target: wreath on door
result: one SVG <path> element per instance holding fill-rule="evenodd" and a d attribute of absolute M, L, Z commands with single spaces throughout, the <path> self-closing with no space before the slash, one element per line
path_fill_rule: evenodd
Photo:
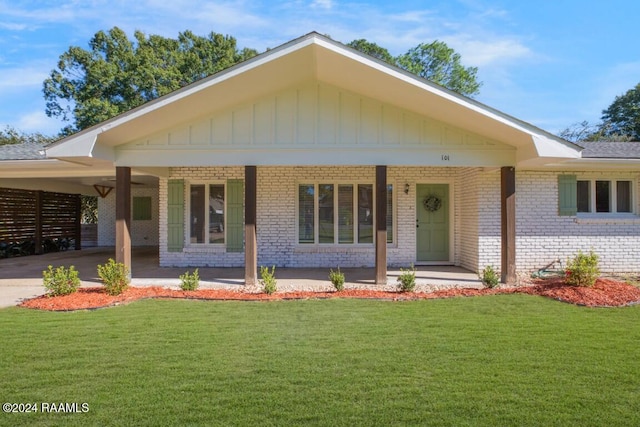
<path fill-rule="evenodd" d="M 435 195 L 431 195 L 426 197 L 423 201 L 423 205 L 425 209 L 429 212 L 434 212 L 440 209 L 442 205 L 442 200 L 438 197 Z"/>

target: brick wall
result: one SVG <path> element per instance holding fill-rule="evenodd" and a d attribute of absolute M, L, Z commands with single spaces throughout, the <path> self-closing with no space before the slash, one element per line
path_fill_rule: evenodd
<path fill-rule="evenodd" d="M 516 262 L 519 273 L 532 272 L 560 258 L 563 263 L 579 250 L 595 250 L 601 257 L 601 266 L 604 272 L 640 271 L 640 217 L 606 218 L 561 217 L 557 215 L 557 176 L 560 172 L 516 171 Z M 452 191 L 453 263 L 477 272 L 489 264 L 500 269 L 501 253 L 500 220 L 500 169 L 388 167 L 388 182 L 394 185 L 395 241 L 387 247 L 389 267 L 405 267 L 415 262 L 415 192 L 417 183 L 449 183 Z M 257 203 L 258 265 L 275 265 L 279 267 L 373 267 L 375 252 L 373 245 L 329 246 L 297 245 L 296 223 L 297 184 L 318 182 L 375 183 L 375 167 L 366 167 L 258 167 L 258 198 Z M 244 253 L 227 253 L 222 246 L 187 245 L 181 254 L 167 252 L 166 206 L 167 178 L 161 178 L 157 196 L 152 190 L 132 189 L 133 195 L 151 195 L 154 199 L 154 220 L 145 225 L 133 223 L 132 237 L 134 245 L 151 244 L 159 243 L 161 266 L 244 266 Z M 171 178 L 202 182 L 244 179 L 244 167 L 221 167 L 217 168 L 173 168 Z M 113 245 L 115 226 L 115 194 L 110 194 L 108 198 L 99 200 L 99 245 Z M 638 188 L 640 174 L 624 172 L 603 173 L 569 172 L 583 179 L 629 179 L 634 181 L 634 187 Z M 159 219 L 159 239 L 152 228 L 158 226 Z M 405 184 L 409 184 L 409 194 L 404 193 Z M 638 206 L 638 197 L 634 192 L 634 200 Z"/>
<path fill-rule="evenodd" d="M 159 230 L 158 226 L 159 216 L 159 205 L 158 192 L 153 188 L 136 188 L 134 185 L 131 190 L 132 197 L 151 197 L 152 212 L 152 216 L 151 220 L 137 221 L 131 220 L 131 234 L 132 246 L 157 246 L 159 241 Z M 111 191 L 106 198 L 102 198 L 98 197 L 98 246 L 115 246 L 115 218 L 116 196 L 115 191 Z"/>
<path fill-rule="evenodd" d="M 375 183 L 375 167 L 258 167 L 257 211 L 258 265 L 275 265 L 279 267 L 373 267 L 375 260 L 374 245 L 324 246 L 297 244 L 297 219 L 296 204 L 298 183 L 333 182 L 356 183 Z M 477 220 L 471 205 L 477 203 L 475 192 L 459 190 L 467 187 L 471 180 L 483 175 L 478 169 L 398 167 L 388 167 L 388 183 L 394 185 L 395 241 L 388 246 L 388 265 L 406 267 L 415 262 L 416 241 L 415 234 L 415 192 L 417 183 L 449 183 L 453 197 L 452 225 L 454 232 L 452 245 L 455 249 L 452 262 L 476 270 L 477 261 L 473 258 L 473 249 L 463 251 L 462 247 L 473 248 L 477 243 Z M 226 253 L 223 247 L 199 245 L 187 245 L 182 253 L 172 253 L 166 251 L 166 208 L 160 209 L 160 261 L 162 266 L 244 266 L 244 253 Z M 227 168 L 173 168 L 170 178 L 190 181 L 211 181 L 244 178 L 244 167 Z M 167 179 L 160 179 L 160 206 L 166 207 Z M 405 183 L 410 185 L 409 195 L 404 193 Z M 467 197 L 474 198 L 470 204 L 466 202 Z M 468 234 L 457 230 L 471 230 Z M 465 170 L 468 176 L 460 176 Z"/>
<path fill-rule="evenodd" d="M 186 245 L 182 252 L 167 252 L 167 197 L 168 179 L 162 177 L 159 181 L 159 200 L 161 208 L 159 215 L 159 225 L 160 231 L 159 246 L 160 266 L 167 266 L 185 267 L 200 266 L 237 267 L 244 266 L 244 253 L 227 253 L 223 246 L 213 245 Z M 196 167 L 192 168 L 171 168 L 171 179 L 183 179 L 187 182 L 203 183 L 216 182 L 224 183 L 227 179 L 244 179 L 244 167 L 223 167 L 215 168 Z M 185 198 L 189 199 L 189 194 L 185 188 Z M 185 221 L 189 218 L 189 214 L 185 211 Z M 189 235 L 185 226 L 185 236 Z M 187 205 L 187 200 L 185 200 L 185 209 Z"/>
<path fill-rule="evenodd" d="M 631 216 L 624 218 L 609 215 L 587 218 L 576 216 L 558 216 L 558 195 L 557 176 L 563 172 L 545 172 L 525 171 L 517 173 L 516 182 L 516 236 L 517 243 L 516 262 L 518 270 L 531 271 L 539 269 L 556 260 L 561 260 L 563 264 L 579 250 L 587 252 L 592 248 L 600 257 L 601 270 L 605 272 L 622 273 L 640 270 L 640 218 Z M 633 186 L 638 189 L 638 173 L 618 172 L 571 172 L 565 173 L 577 175 L 578 179 L 624 179 L 633 181 Z M 635 197 L 635 211 L 639 213 L 637 191 Z"/>

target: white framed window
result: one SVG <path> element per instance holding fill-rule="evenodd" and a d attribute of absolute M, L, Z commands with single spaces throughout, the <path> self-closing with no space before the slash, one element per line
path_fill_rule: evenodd
<path fill-rule="evenodd" d="M 343 183 L 322 182 L 318 183 L 301 183 L 297 185 L 298 229 L 298 244 L 340 244 L 365 245 L 374 243 L 375 229 L 375 196 L 374 185 L 370 183 Z M 387 184 L 387 243 L 394 243 L 394 220 L 393 209 L 394 205 L 393 184 Z"/>
<path fill-rule="evenodd" d="M 225 244 L 226 240 L 226 189 L 224 183 L 189 183 L 189 203 L 188 207 L 189 223 L 189 242 L 192 244 Z"/>
<path fill-rule="evenodd" d="M 631 180 L 579 179 L 576 183 L 577 213 L 633 213 L 633 188 Z"/>

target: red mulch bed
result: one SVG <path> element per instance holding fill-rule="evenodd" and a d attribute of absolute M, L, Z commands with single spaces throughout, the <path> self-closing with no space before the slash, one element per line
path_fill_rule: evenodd
<path fill-rule="evenodd" d="M 600 278 L 592 288 L 567 286 L 561 278 L 537 280 L 532 285 L 514 288 L 487 289 L 458 288 L 424 293 L 420 292 L 408 293 L 368 290 L 346 290 L 339 292 L 278 292 L 271 295 L 221 289 L 203 289 L 195 291 L 174 290 L 158 287 L 130 287 L 118 296 L 109 296 L 102 287 L 82 288 L 70 295 L 55 297 L 45 295 L 21 302 L 20 306 L 30 308 L 54 311 L 67 311 L 99 308 L 123 304 L 146 298 L 171 298 L 217 300 L 275 300 L 298 299 L 347 298 L 403 300 L 433 299 L 466 296 L 474 296 L 519 293 L 538 295 L 573 304 L 591 307 L 618 307 L 640 303 L 640 288 L 619 281 Z"/>

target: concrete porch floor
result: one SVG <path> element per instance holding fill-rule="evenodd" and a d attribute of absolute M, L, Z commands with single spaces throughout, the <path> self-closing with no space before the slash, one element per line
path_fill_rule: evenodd
<path fill-rule="evenodd" d="M 83 286 L 96 286 L 101 285 L 97 272 L 97 265 L 105 263 L 116 254 L 113 247 L 96 247 L 90 248 L 23 257 L 0 259 L 0 308 L 15 305 L 21 300 L 44 294 L 45 290 L 42 284 L 42 272 L 48 265 L 69 267 L 73 265 L 78 272 Z M 191 272 L 196 268 L 172 267 L 158 267 L 158 248 L 134 248 L 132 254 L 132 286 L 158 286 L 178 288 L 180 284 L 179 276 L 187 271 Z M 483 287 L 476 274 L 462 268 L 453 266 L 418 266 L 416 276 L 417 291 L 429 291 L 451 287 Z M 320 291 L 333 289 L 328 277 L 329 268 L 277 268 L 275 273 L 279 291 L 296 290 Z M 244 290 L 244 268 L 229 268 L 199 267 L 200 288 L 234 288 Z M 397 290 L 397 278 L 401 273 L 400 269 L 388 268 L 388 283 L 385 287 L 375 285 L 375 273 L 373 268 L 345 268 L 340 270 L 345 274 L 345 288 L 366 288 L 382 290 Z"/>

